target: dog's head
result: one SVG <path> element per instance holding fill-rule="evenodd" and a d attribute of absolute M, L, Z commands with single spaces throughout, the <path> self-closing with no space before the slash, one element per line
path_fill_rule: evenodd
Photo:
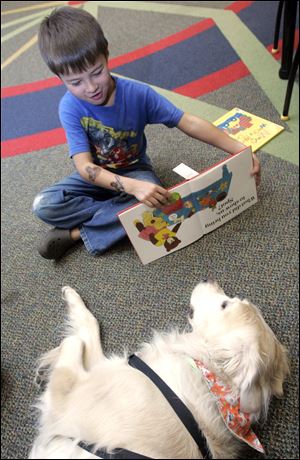
<path fill-rule="evenodd" d="M 233 387 L 239 391 L 242 410 L 250 413 L 257 419 L 262 412 L 266 415 L 271 395 L 279 397 L 283 392 L 283 382 L 289 371 L 287 352 L 284 346 L 280 343 L 264 320 L 258 308 L 248 301 L 237 298 L 229 298 L 215 282 L 210 281 L 198 284 L 193 291 L 191 298 L 191 307 L 189 320 L 194 332 L 202 337 L 206 344 L 211 364 L 217 372 L 220 372 Z"/>

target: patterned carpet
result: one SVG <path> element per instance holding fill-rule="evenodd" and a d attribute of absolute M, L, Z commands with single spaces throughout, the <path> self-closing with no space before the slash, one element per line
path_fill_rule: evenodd
<path fill-rule="evenodd" d="M 81 2 L 85 8 L 97 15 L 110 42 L 110 67 L 114 73 L 150 83 L 184 109 L 212 121 L 233 107 L 240 107 L 284 126 L 285 131 L 258 151 L 263 173 L 257 204 L 223 226 L 191 245 L 143 267 L 127 239 L 101 257 L 92 258 L 80 244 L 59 262 L 46 261 L 36 253 L 36 243 L 47 227 L 31 215 L 32 200 L 41 189 L 73 171 L 57 116 L 57 103 L 64 90 L 45 68 L 39 56 L 35 37 L 41 18 L 54 2 L 2 2 L 3 23 L 2 38 L 2 248 L 1 401 L 1 458 L 26 458 L 35 433 L 36 413 L 31 407 L 38 393 L 33 384 L 34 368 L 39 354 L 59 344 L 65 311 L 61 295 L 62 285 L 70 285 L 79 292 L 100 322 L 105 352 L 134 351 L 140 342 L 151 337 L 153 328 L 162 330 L 171 326 L 185 327 L 191 290 L 199 280 L 210 276 L 217 280 L 229 295 L 237 295 L 249 298 L 260 307 L 267 321 L 279 338 L 290 349 L 291 375 L 286 383 L 282 400 L 272 400 L 267 421 L 257 426 L 255 430 L 266 449 L 268 458 L 299 458 L 298 433 L 298 328 L 299 280 L 298 259 L 299 250 L 298 193 L 298 84 L 294 89 L 290 122 L 283 124 L 279 118 L 286 86 L 278 77 L 279 62 L 270 54 L 277 2 Z M 179 178 L 171 169 L 183 161 L 195 170 L 203 169 L 224 158 L 224 153 L 162 126 L 149 126 L 146 130 L 150 155 L 165 186 L 175 185 Z M 253 451 L 246 451 L 244 458 L 261 458 Z"/>

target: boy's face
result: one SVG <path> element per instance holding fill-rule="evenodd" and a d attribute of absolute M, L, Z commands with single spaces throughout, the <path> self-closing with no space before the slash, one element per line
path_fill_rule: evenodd
<path fill-rule="evenodd" d="M 75 96 L 80 99 L 88 102 L 94 105 L 108 105 L 112 103 L 112 96 L 114 92 L 114 82 L 110 74 L 105 56 L 100 55 L 95 64 L 90 66 L 86 71 L 79 73 L 71 73 L 68 75 L 60 75 L 61 80 L 63 81 L 69 91 Z"/>

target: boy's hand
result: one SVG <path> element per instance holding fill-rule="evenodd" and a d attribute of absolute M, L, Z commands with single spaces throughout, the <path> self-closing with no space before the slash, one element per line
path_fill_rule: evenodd
<path fill-rule="evenodd" d="M 160 207 L 168 203 L 168 199 L 170 195 L 168 191 L 162 187 L 156 184 L 149 182 L 133 179 L 128 183 L 126 185 L 126 192 L 133 195 L 141 202 L 150 207 Z"/>
<path fill-rule="evenodd" d="M 251 175 L 256 177 L 255 178 L 256 184 L 257 186 L 260 185 L 261 179 L 261 170 L 260 163 L 255 153 L 252 153 L 253 163 L 253 167 L 251 171 Z"/>

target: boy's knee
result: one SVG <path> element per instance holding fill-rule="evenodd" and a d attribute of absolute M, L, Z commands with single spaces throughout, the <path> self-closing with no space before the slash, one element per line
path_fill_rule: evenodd
<path fill-rule="evenodd" d="M 43 220 L 47 220 L 49 217 L 49 210 L 48 201 L 46 197 L 43 193 L 39 193 L 35 198 L 33 202 L 32 210 L 34 214 L 38 217 Z"/>
<path fill-rule="evenodd" d="M 36 196 L 33 202 L 32 209 L 34 213 L 34 214 L 38 215 L 41 207 L 41 203 L 44 195 L 40 194 Z"/>

